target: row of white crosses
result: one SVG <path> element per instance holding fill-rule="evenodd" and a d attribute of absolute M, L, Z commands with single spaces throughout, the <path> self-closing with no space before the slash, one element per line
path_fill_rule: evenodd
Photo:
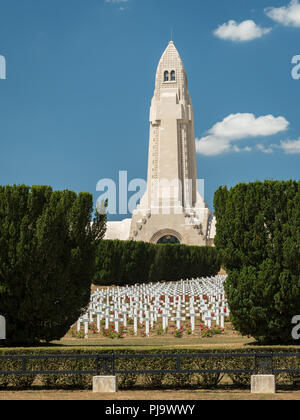
<path fill-rule="evenodd" d="M 169 283 L 154 283 L 103 289 L 97 289 L 91 296 L 90 304 L 85 314 L 77 321 L 77 331 L 81 331 L 81 325 L 84 324 L 84 336 L 88 338 L 89 326 L 96 321 L 97 331 L 101 331 L 101 322 L 105 323 L 105 329 L 109 330 L 109 325 L 113 322 L 115 331 L 119 333 L 121 325 L 127 328 L 127 319 L 133 319 L 133 333 L 137 336 L 139 323 L 145 325 L 145 335 L 149 336 L 151 330 L 158 322 L 161 317 L 163 331 L 167 330 L 170 321 L 176 322 L 176 329 L 180 329 L 183 322 L 189 319 L 191 324 L 191 332 L 195 331 L 197 317 L 202 318 L 207 328 L 212 328 L 213 321 L 223 329 L 225 324 L 225 317 L 229 317 L 229 310 L 224 290 L 224 282 L 227 276 L 217 276 L 208 278 L 195 279 Z"/>

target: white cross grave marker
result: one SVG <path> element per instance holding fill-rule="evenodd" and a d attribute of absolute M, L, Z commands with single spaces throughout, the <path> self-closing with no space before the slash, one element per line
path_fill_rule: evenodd
<path fill-rule="evenodd" d="M 134 320 L 134 335 L 136 336 L 138 332 L 137 321 L 139 317 L 138 313 L 137 315 L 137 311 L 138 310 L 134 309 L 134 313 L 133 313 L 132 317 Z"/>
<path fill-rule="evenodd" d="M 181 317 L 181 312 L 179 311 L 176 312 L 176 317 L 171 318 L 172 321 L 176 321 L 176 328 L 179 330 L 181 327 L 181 321 L 185 321 L 186 318 L 185 317 Z"/>

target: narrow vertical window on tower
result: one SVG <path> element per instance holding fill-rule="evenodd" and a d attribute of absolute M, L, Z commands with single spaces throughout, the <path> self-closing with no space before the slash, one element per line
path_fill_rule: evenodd
<path fill-rule="evenodd" d="M 169 80 L 169 73 L 170 72 L 166 71 L 164 73 L 164 82 L 170 81 Z"/>
<path fill-rule="evenodd" d="M 171 81 L 176 81 L 176 75 L 175 71 L 172 71 L 171 74 Z"/>

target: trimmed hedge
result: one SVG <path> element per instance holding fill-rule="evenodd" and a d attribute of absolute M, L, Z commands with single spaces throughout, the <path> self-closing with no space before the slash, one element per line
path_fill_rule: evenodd
<path fill-rule="evenodd" d="M 287 347 L 265 347 L 258 350 L 257 346 L 240 349 L 232 350 L 227 348 L 210 350 L 184 349 L 168 349 L 152 348 L 144 350 L 137 350 L 126 348 L 116 350 L 111 348 L 96 348 L 92 349 L 74 348 L 60 350 L 56 349 L 18 349 L 12 350 L 0 349 L 0 355 L 49 355 L 66 354 L 70 355 L 107 354 L 150 354 L 167 353 L 176 354 L 209 353 L 213 354 L 218 353 L 286 353 L 297 352 L 299 357 L 290 357 L 284 358 L 274 357 L 274 369 L 300 369 L 300 354 L 295 348 Z M 157 388 L 215 388 L 225 375 L 211 372 L 200 374 L 175 374 L 165 373 L 148 375 L 131 373 L 118 375 L 119 383 L 121 389 L 140 387 Z M 33 384 L 55 389 L 68 388 L 90 389 L 92 385 L 92 375 L 60 375 L 50 374 L 48 375 L 0 375 L 0 388 L 29 389 Z M 208 359 L 200 357 L 196 359 L 186 358 L 181 359 L 181 369 L 254 369 L 254 359 L 250 357 L 221 359 L 213 357 Z M 95 359 L 85 359 L 79 360 L 71 359 L 39 359 L 27 361 L 27 368 L 33 370 L 95 370 Z M 116 370 L 159 369 L 176 369 L 176 358 L 157 357 L 153 358 L 119 359 L 115 361 Z M 300 375 L 291 373 L 278 373 L 275 381 L 279 384 L 299 384 Z M 234 384 L 241 386 L 250 386 L 250 374 L 228 374 Z M 20 368 L 20 361 L 16 360 L 9 361 L 0 359 L 0 371 L 8 371 L 13 369 Z"/>
<path fill-rule="evenodd" d="M 110 286 L 108 285 L 129 285 L 161 281 L 177 281 L 181 279 L 212 276 L 217 274 L 220 270 L 221 264 L 216 248 L 212 247 L 205 247 L 167 244 L 152 244 L 143 242 L 111 240 L 104 240 L 99 243 L 96 253 L 96 273 L 93 280 L 94 285 Z"/>

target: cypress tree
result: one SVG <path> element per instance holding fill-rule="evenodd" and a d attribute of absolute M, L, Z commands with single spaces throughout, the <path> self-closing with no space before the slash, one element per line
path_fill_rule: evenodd
<path fill-rule="evenodd" d="M 92 196 L 87 193 L 76 194 L 71 191 L 54 191 L 48 186 L 35 186 L 29 187 L 23 185 L 0 187 L 0 313 L 5 316 L 7 327 L 7 344 L 27 345 L 44 341 L 48 342 L 63 337 L 70 327 L 78 318 L 89 303 L 91 283 L 95 268 L 95 245 L 104 236 L 106 217 L 96 213 L 92 225 L 91 218 L 93 207 Z"/>
<path fill-rule="evenodd" d="M 215 194 L 215 208 L 217 220 L 217 232 L 215 243 L 219 252 L 228 275 L 225 287 L 231 311 L 232 320 L 235 328 L 245 335 L 251 335 L 260 342 L 286 344 L 292 341 L 291 332 L 293 327 L 291 323 L 293 317 L 299 314 L 300 286 L 300 182 L 292 181 L 266 181 L 247 184 L 240 184 L 229 190 L 225 187 L 221 187 Z"/>

